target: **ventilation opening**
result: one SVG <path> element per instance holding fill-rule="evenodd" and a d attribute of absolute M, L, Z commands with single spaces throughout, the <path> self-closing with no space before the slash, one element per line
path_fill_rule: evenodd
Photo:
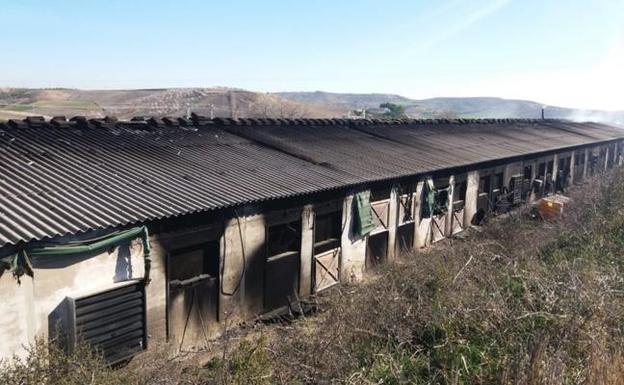
<path fill-rule="evenodd" d="M 427 183 L 425 183 L 422 189 L 420 200 L 421 201 L 420 208 L 420 218 L 422 219 L 431 217 L 433 213 L 434 202 L 430 202 L 431 196 L 431 189 Z"/>
<path fill-rule="evenodd" d="M 378 265 L 382 263 L 386 260 L 387 256 L 388 242 L 388 233 L 389 232 L 385 231 L 369 236 L 367 244 L 366 263 L 367 267 L 373 267 Z"/>
<path fill-rule="evenodd" d="M 106 362 L 112 365 L 129 359 L 146 348 L 145 297 L 144 286 L 141 282 L 128 286 L 73 300 L 74 306 L 74 328 L 75 332 L 74 341 L 82 341 L 92 346 L 103 355 Z"/>
<path fill-rule="evenodd" d="M 457 181 L 453 190 L 453 208 L 455 211 L 464 209 L 466 196 L 467 186 L 467 181 L 459 181 L 458 183 Z"/>
<path fill-rule="evenodd" d="M 415 224 L 412 222 L 399 227 L 397 233 L 397 239 L 399 250 L 403 252 L 412 250 L 414 241 Z"/>
<path fill-rule="evenodd" d="M 401 197 L 399 203 L 400 203 L 399 210 L 400 210 L 399 217 L 400 223 L 402 224 L 414 221 L 413 214 L 413 195 L 409 194 L 410 195 L 405 195 Z"/>
<path fill-rule="evenodd" d="M 314 224 L 314 254 L 318 255 L 330 250 L 340 247 L 340 243 L 342 232 L 342 211 L 337 211 L 332 213 L 316 216 Z"/>
<path fill-rule="evenodd" d="M 539 164 L 538 169 L 538 179 L 540 179 L 543 181 L 546 175 L 546 163 L 543 162 Z"/>
<path fill-rule="evenodd" d="M 375 202 L 390 199 L 391 195 L 391 187 L 385 187 L 387 188 L 378 189 L 374 190 L 376 189 L 371 190 L 371 195 L 370 200 L 371 202 Z"/>
<path fill-rule="evenodd" d="M 528 200 L 531 188 L 533 167 L 530 165 L 524 167 L 522 185 L 522 192 L 521 197 L 522 201 L 526 201 Z"/>
<path fill-rule="evenodd" d="M 215 278 L 218 277 L 219 269 L 219 253 L 220 249 L 218 241 L 212 241 L 201 245 L 178 250 L 171 252 L 169 264 L 170 265 L 169 276 L 171 281 L 184 281 L 204 275 L 208 275 Z"/>

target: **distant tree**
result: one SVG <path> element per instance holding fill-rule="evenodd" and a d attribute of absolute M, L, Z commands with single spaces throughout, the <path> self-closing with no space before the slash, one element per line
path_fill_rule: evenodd
<path fill-rule="evenodd" d="M 388 103 L 383 103 L 379 105 L 380 108 L 389 110 L 382 114 L 383 117 L 390 118 L 404 118 L 408 117 L 403 106 L 401 105 L 396 104 L 387 102 Z"/>

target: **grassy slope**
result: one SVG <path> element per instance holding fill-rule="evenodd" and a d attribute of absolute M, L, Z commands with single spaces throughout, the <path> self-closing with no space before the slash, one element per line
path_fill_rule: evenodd
<path fill-rule="evenodd" d="M 165 359 L 149 355 L 120 371 L 105 372 L 96 364 L 102 383 L 137 384 L 315 384 L 320 383 L 381 384 L 621 384 L 624 380 L 624 300 L 624 283 L 621 272 L 624 262 L 624 171 L 607 178 L 592 180 L 573 193 L 574 204 L 568 207 L 563 221 L 547 223 L 532 221 L 516 214 L 472 232 L 469 237 L 442 242 L 424 252 L 405 255 L 399 260 L 372 273 L 366 283 L 341 287 L 319 296 L 322 313 L 282 325 L 257 326 L 241 344 L 227 339 L 218 343 L 215 352 L 227 359 L 214 359 L 204 368 Z M 76 371 L 65 370 L 68 385 L 82 383 L 94 364 L 87 360 L 87 367 Z M 10 382 L 24 367 L 14 364 L 12 369 L 0 368 L 0 380 Z M 80 360 L 58 358 L 69 362 L 70 368 Z"/>

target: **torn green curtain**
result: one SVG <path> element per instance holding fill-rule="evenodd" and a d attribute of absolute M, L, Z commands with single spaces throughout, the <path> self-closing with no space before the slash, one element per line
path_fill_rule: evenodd
<path fill-rule="evenodd" d="M 373 220 L 373 216 L 372 209 L 370 202 L 370 190 L 360 192 L 355 195 L 356 205 L 355 207 L 356 211 L 354 221 L 355 228 L 355 232 L 358 236 L 362 237 L 370 233 L 375 227 Z"/>

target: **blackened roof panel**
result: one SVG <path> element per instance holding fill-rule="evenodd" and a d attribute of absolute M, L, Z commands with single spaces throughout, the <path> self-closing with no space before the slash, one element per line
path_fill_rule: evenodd
<path fill-rule="evenodd" d="M 180 125 L 158 119 L 123 122 L 112 119 L 88 120 L 81 118 L 49 123 L 39 118 L 13 122 L 0 127 L 0 246 L 57 236 L 211 210 L 248 203 L 293 196 L 472 164 L 615 139 L 624 137 L 621 129 L 599 124 L 584 124 L 553 120 L 537 121 L 516 120 L 500 121 L 397 121 L 391 124 L 381 121 L 308 120 L 292 121 L 263 120 L 249 121 L 224 120 L 212 121 L 197 117 Z"/>

